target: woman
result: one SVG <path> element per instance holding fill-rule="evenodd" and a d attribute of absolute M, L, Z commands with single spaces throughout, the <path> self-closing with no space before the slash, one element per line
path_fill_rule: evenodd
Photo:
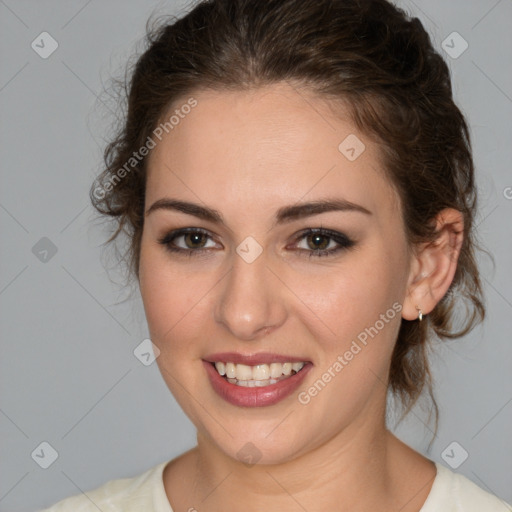
<path fill-rule="evenodd" d="M 130 267 L 139 284 L 157 362 L 168 387 L 197 428 L 197 447 L 134 478 L 111 481 L 92 492 L 62 501 L 48 510 L 154 510 L 158 511 L 279 510 L 399 511 L 404 512 L 511 510 L 506 503 L 405 445 L 386 428 L 386 397 L 390 390 L 409 411 L 423 391 L 432 394 L 426 349 L 432 336 L 455 338 L 465 334 L 485 316 L 475 257 L 474 223 L 476 195 L 468 130 L 463 116 L 453 101 L 448 68 L 420 23 L 384 0 L 266 0 L 217 0 L 198 4 L 188 15 L 154 32 L 132 75 L 125 127 L 106 150 L 106 169 L 90 191 L 95 208 L 117 221 L 117 233 L 128 232 Z M 459 330 L 451 327 L 457 299 L 467 299 L 473 311 Z"/>

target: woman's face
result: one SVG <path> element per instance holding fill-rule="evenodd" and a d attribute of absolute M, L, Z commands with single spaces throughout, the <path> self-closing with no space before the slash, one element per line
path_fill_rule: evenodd
<path fill-rule="evenodd" d="M 200 437 L 235 459 L 265 463 L 277 463 L 296 458 L 338 437 L 382 428 L 388 369 L 401 318 L 400 312 L 408 284 L 410 263 L 399 200 L 381 168 L 378 146 L 361 133 L 345 118 L 335 117 L 322 100 L 283 83 L 248 92 L 198 92 L 196 107 L 182 109 L 180 119 L 151 152 L 148 164 L 145 219 L 140 256 L 140 287 L 152 341 L 160 351 L 157 362 L 168 387 L 197 428 Z M 306 204 L 324 201 L 338 202 L 339 209 L 301 208 Z M 187 213 L 172 206 L 171 200 L 192 204 Z M 206 217 L 206 209 L 215 211 L 215 216 Z M 235 382 L 219 374 L 226 371 Z M 183 228 L 193 233 L 176 233 Z"/>

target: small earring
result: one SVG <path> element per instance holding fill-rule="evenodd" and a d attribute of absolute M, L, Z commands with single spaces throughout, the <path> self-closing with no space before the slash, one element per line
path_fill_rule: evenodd
<path fill-rule="evenodd" d="M 417 309 L 419 313 L 418 314 L 418 320 L 422 322 L 423 314 L 421 310 L 417 305 L 416 308 Z"/>

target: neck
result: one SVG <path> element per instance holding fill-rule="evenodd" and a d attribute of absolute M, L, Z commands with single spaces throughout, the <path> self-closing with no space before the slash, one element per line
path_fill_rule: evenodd
<path fill-rule="evenodd" d="M 412 512 L 420 511 L 431 489 L 436 473 L 434 464 L 399 440 L 385 428 L 385 405 L 381 408 L 371 404 L 352 422 L 331 438 L 313 442 L 304 453 L 291 454 L 288 461 L 277 464 L 257 464 L 249 466 L 227 455 L 208 437 L 198 432 L 198 445 L 171 463 L 164 473 L 164 481 L 168 497 L 175 511 L 228 512 L 242 508 L 247 512 L 266 510 L 295 511 L 302 509 L 307 511 L 332 509 L 341 512 L 366 512 L 370 510 Z"/>
<path fill-rule="evenodd" d="M 302 455 L 280 464 L 249 466 L 227 456 L 209 439 L 198 434 L 195 464 L 197 496 L 202 496 L 204 510 L 226 510 L 226 503 L 242 504 L 247 512 L 266 510 L 296 511 L 299 505 L 306 510 L 316 510 L 320 502 L 322 510 L 330 508 L 341 511 L 384 510 L 383 503 L 390 490 L 390 451 L 395 444 L 395 438 L 386 429 L 383 421 L 378 427 L 372 422 L 351 425 L 333 438 Z"/>

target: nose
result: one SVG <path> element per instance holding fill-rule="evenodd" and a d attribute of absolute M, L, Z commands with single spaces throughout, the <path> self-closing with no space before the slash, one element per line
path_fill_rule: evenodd
<path fill-rule="evenodd" d="M 235 253 L 231 270 L 222 282 L 215 308 L 215 320 L 230 332 L 230 337 L 246 341 L 257 341 L 282 325 L 286 318 L 286 299 L 284 295 L 283 285 L 273 272 L 269 268 L 265 250 L 257 259 L 249 263 Z"/>

